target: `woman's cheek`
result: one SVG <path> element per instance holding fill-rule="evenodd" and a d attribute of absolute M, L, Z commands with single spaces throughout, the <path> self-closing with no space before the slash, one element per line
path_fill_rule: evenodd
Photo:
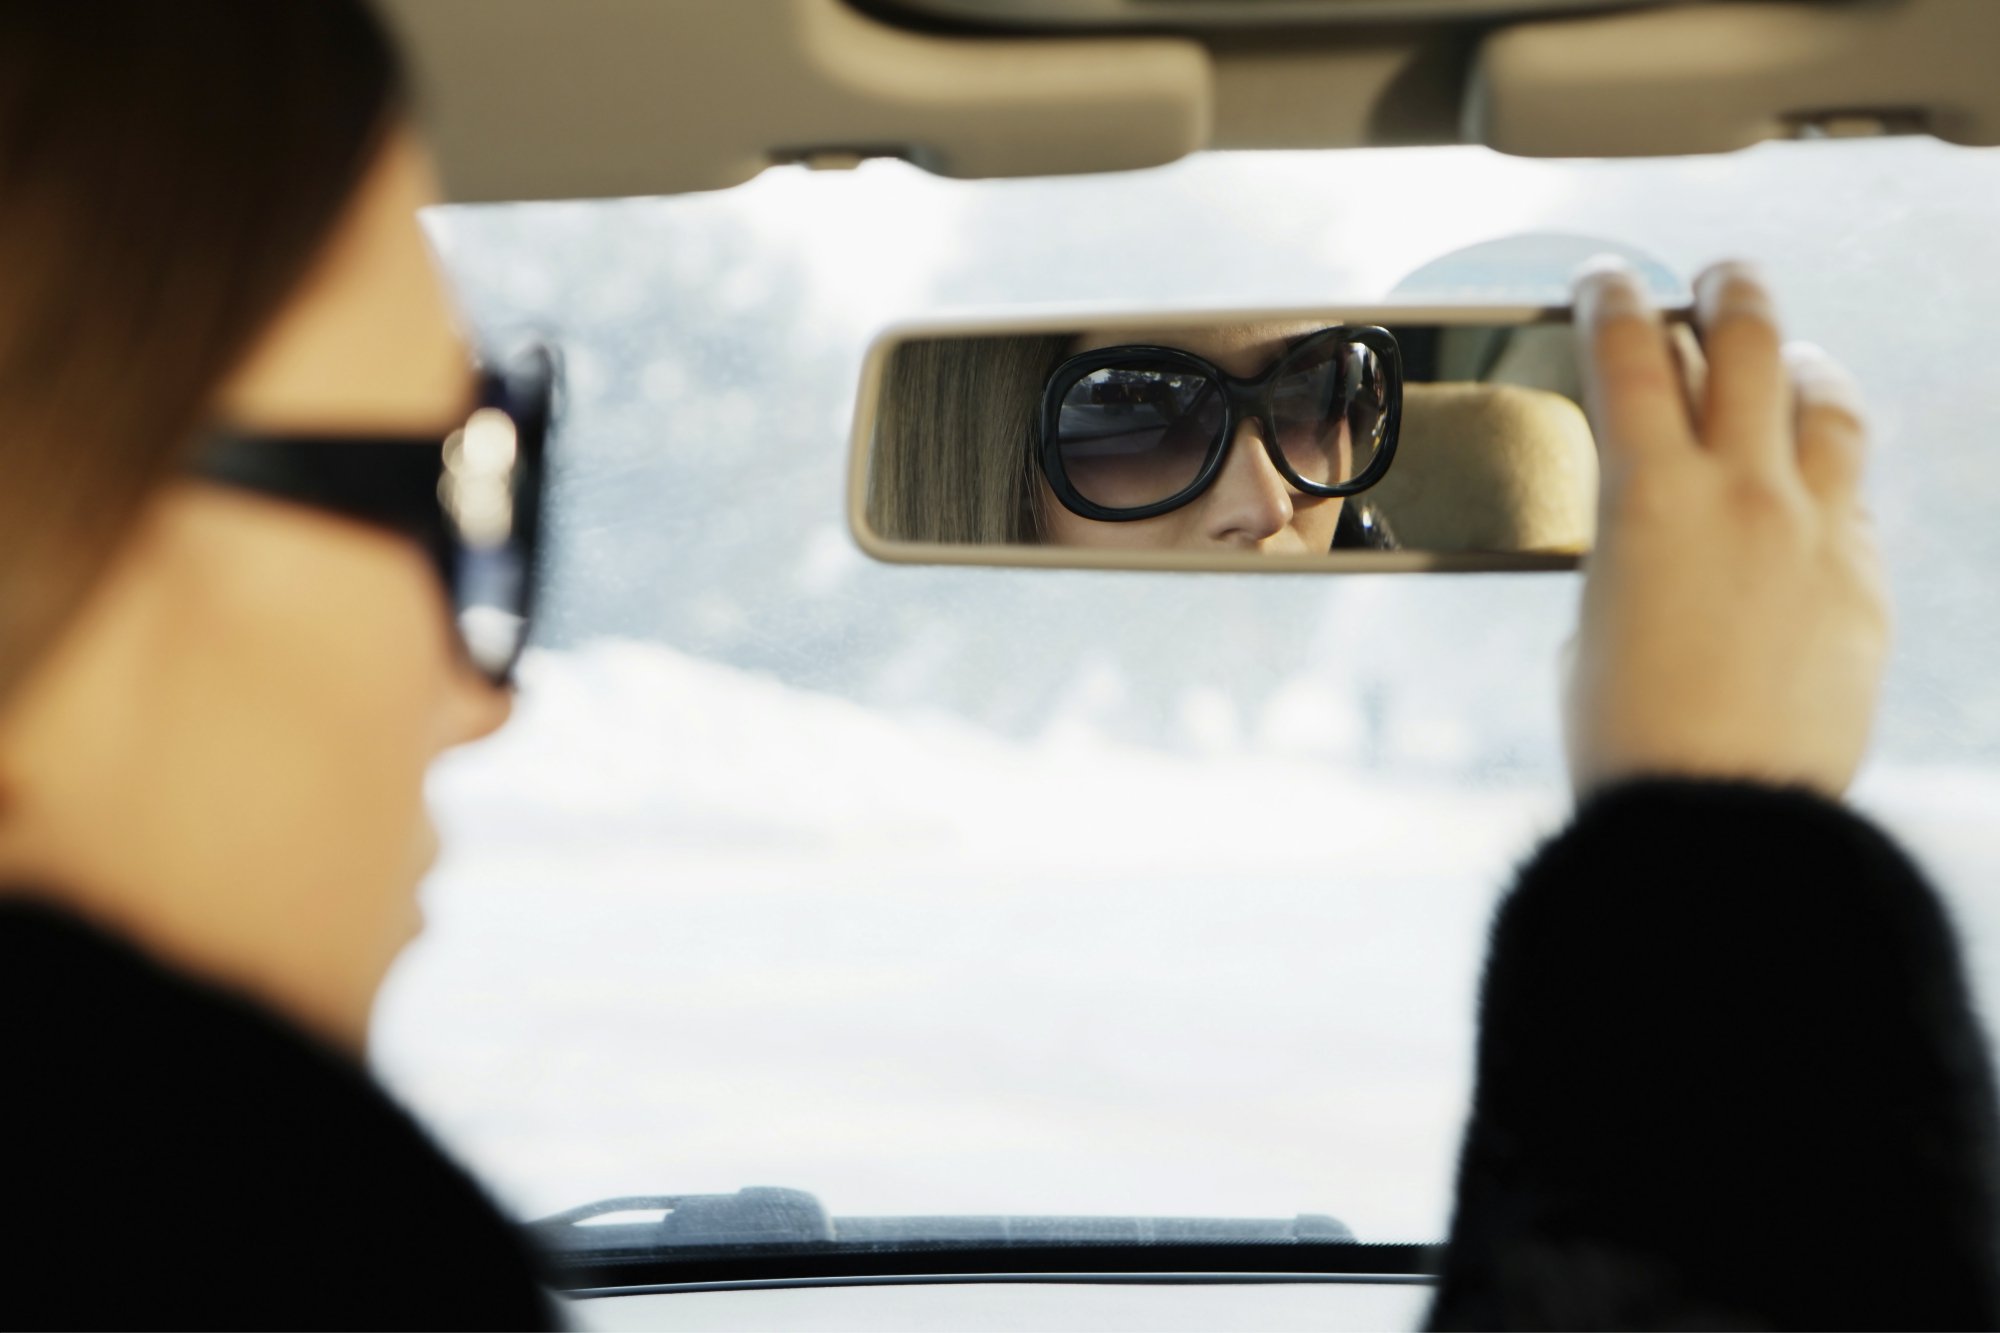
<path fill-rule="evenodd" d="M 1331 550 L 1345 498 L 1324 499 L 1295 511 L 1293 526 L 1305 551 L 1311 553 L 1319 553 Z"/>
<path fill-rule="evenodd" d="M 399 536 L 261 503 L 256 523 L 238 525 L 230 651 L 209 678 L 219 686 L 205 710 L 236 717 L 216 724 L 236 738 L 235 755 L 215 757 L 237 767 L 239 779 L 256 787 L 243 796 L 295 831 L 291 844 L 316 863 L 290 868 L 325 894 L 348 895 L 357 906 L 380 893 L 399 893 L 414 883 L 412 848 L 424 840 L 423 784 L 450 669 L 442 595 L 422 553 Z"/>

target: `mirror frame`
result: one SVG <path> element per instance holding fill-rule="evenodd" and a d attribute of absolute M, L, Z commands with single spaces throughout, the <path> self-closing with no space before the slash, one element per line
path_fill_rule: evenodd
<path fill-rule="evenodd" d="M 1570 307 L 1541 305 L 1448 305 L 1375 301 L 1363 303 L 1282 307 L 1152 308 L 1148 309 L 1057 306 L 990 312 L 971 311 L 894 324 L 872 339 L 865 356 L 850 435 L 847 506 L 848 528 L 862 551 L 875 560 L 896 564 L 1011 567 L 1165 572 L 1380 573 L 1574 571 L 1585 557 L 1573 554 L 1392 551 L 1353 550 L 1304 555 L 1127 550 L 1039 545 L 970 545 L 892 540 L 872 529 L 867 516 L 867 493 L 875 420 L 891 355 L 901 343 L 920 338 L 1042 334 L 1068 327 L 1096 330 L 1157 329 L 1168 323 L 1312 321 L 1361 325 L 1515 325 L 1572 323 Z M 1685 311 L 1664 311 L 1666 318 L 1687 318 Z"/>

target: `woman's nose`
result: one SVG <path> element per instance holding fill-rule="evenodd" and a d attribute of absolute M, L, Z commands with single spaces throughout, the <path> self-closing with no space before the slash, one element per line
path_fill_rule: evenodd
<path fill-rule="evenodd" d="M 1284 529 L 1294 516 L 1293 491 L 1269 459 L 1258 426 L 1252 422 L 1241 423 L 1221 471 L 1202 500 L 1205 535 L 1215 541 L 1232 545 L 1252 546 Z"/>

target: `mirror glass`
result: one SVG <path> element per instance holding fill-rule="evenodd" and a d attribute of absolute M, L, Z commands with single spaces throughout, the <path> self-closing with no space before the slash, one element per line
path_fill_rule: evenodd
<path fill-rule="evenodd" d="M 871 554 L 899 560 L 1157 567 L 1394 569 L 1571 568 L 1592 542 L 1597 471 L 1595 446 L 1582 408 L 1573 331 L 1563 310 L 1379 309 L 1368 311 L 1078 318 L 1035 326 L 905 330 L 877 342 L 859 396 L 853 502 L 856 532 Z"/>

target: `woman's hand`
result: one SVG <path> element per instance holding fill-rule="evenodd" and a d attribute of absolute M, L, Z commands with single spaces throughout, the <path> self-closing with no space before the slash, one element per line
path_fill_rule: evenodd
<path fill-rule="evenodd" d="M 1579 275 L 1575 297 L 1588 410 L 1599 447 L 1602 477 L 1597 542 L 1587 562 L 1580 626 L 1569 665 L 1565 716 L 1570 770 L 1579 795 L 1628 777 L 1671 776 L 1795 783 L 1837 797 L 1849 783 L 1865 750 L 1887 646 L 1889 607 L 1870 522 L 1858 495 L 1867 439 L 1857 394 L 1844 371 L 1816 347 L 1782 346 L 1771 299 L 1754 274 L 1738 264 L 1712 268 L 1695 284 L 1706 374 L 1677 355 L 1635 276 L 1621 265 L 1597 262 Z"/>

